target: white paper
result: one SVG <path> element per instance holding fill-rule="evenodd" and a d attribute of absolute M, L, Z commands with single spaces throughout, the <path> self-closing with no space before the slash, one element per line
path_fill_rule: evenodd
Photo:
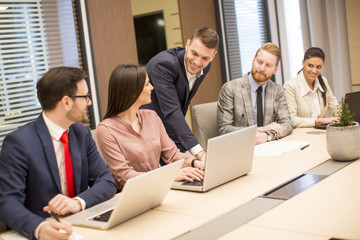
<path fill-rule="evenodd" d="M 300 149 L 310 144 L 306 141 L 294 141 L 290 140 L 292 141 L 275 141 L 267 142 L 259 145 L 255 145 L 254 156 L 277 156 L 283 154 L 283 153 L 291 151 L 295 149 Z"/>
<path fill-rule="evenodd" d="M 83 236 L 80 235 L 74 232 L 72 234 L 68 239 L 69 240 L 78 240 L 83 239 Z"/>
<path fill-rule="evenodd" d="M 5 234 L 2 236 L 1 237 L 5 240 L 26 240 L 28 239 L 22 236 L 16 232 L 12 231 L 9 231 L 11 232 Z M 83 238 L 84 237 L 80 235 L 73 232 L 73 234 L 67 239 L 70 240 L 79 240 Z"/>
<path fill-rule="evenodd" d="M 19 234 L 15 232 L 10 232 L 8 233 L 3 235 L 2 238 L 5 240 L 25 240 L 28 238 L 23 237 Z"/>

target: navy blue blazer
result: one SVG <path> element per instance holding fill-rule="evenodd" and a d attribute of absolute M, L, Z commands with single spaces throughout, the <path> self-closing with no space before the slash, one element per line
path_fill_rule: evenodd
<path fill-rule="evenodd" d="M 1 151 L 0 160 L 0 219 L 8 226 L 28 238 L 33 239 L 35 228 L 49 215 L 42 210 L 55 195 L 61 193 L 61 186 L 59 172 L 51 136 L 41 114 L 35 122 L 30 123 L 11 133 L 4 140 Z M 69 137 L 70 149 L 73 165 L 75 192 L 77 196 L 83 199 L 86 203 L 86 207 L 90 207 L 96 204 L 111 198 L 116 192 L 116 187 L 108 168 L 99 154 L 95 143 L 88 128 L 80 124 L 73 124 L 69 129 Z"/>
<path fill-rule="evenodd" d="M 198 142 L 191 131 L 185 120 L 186 113 L 191 100 L 195 94 L 207 73 L 210 70 L 211 62 L 207 67 L 203 69 L 204 74 L 196 80 L 192 90 L 190 91 L 189 85 L 184 64 L 185 48 L 177 47 L 162 52 L 153 57 L 147 64 L 146 69 L 151 83 L 154 87 L 151 97 L 152 103 L 142 106 L 142 108 L 151 109 L 155 111 L 162 120 L 167 132 L 169 136 L 175 143 L 180 150 L 184 152 L 198 144 Z"/>

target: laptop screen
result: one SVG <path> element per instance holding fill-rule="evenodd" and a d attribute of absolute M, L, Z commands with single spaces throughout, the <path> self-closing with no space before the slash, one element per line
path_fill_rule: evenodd
<path fill-rule="evenodd" d="M 360 122 L 360 91 L 356 92 L 347 93 L 345 96 L 345 101 L 349 106 L 349 110 L 350 108 L 351 113 L 353 113 L 353 120 L 357 122 Z"/>

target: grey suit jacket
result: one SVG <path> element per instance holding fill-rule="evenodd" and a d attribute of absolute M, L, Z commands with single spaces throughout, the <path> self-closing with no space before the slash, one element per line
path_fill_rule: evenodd
<path fill-rule="evenodd" d="M 246 75 L 242 78 L 235 79 L 224 84 L 220 92 L 218 102 L 217 122 L 218 126 L 218 134 L 220 135 L 237 130 L 244 127 L 254 125 L 254 118 L 253 114 L 249 80 L 248 75 Z M 291 134 L 293 128 L 289 112 L 287 106 L 284 92 L 281 86 L 271 81 L 268 81 L 265 91 L 264 123 L 265 126 L 273 122 L 281 124 L 284 130 L 284 136 Z"/>

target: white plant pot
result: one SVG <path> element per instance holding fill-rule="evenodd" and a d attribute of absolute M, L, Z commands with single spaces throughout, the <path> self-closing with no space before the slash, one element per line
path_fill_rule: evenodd
<path fill-rule="evenodd" d="M 326 142 L 327 150 L 332 159 L 339 161 L 348 161 L 356 159 L 360 156 L 360 127 L 358 122 L 354 122 L 354 126 L 337 127 L 332 125 L 334 124 L 329 124 L 326 129 Z"/>

